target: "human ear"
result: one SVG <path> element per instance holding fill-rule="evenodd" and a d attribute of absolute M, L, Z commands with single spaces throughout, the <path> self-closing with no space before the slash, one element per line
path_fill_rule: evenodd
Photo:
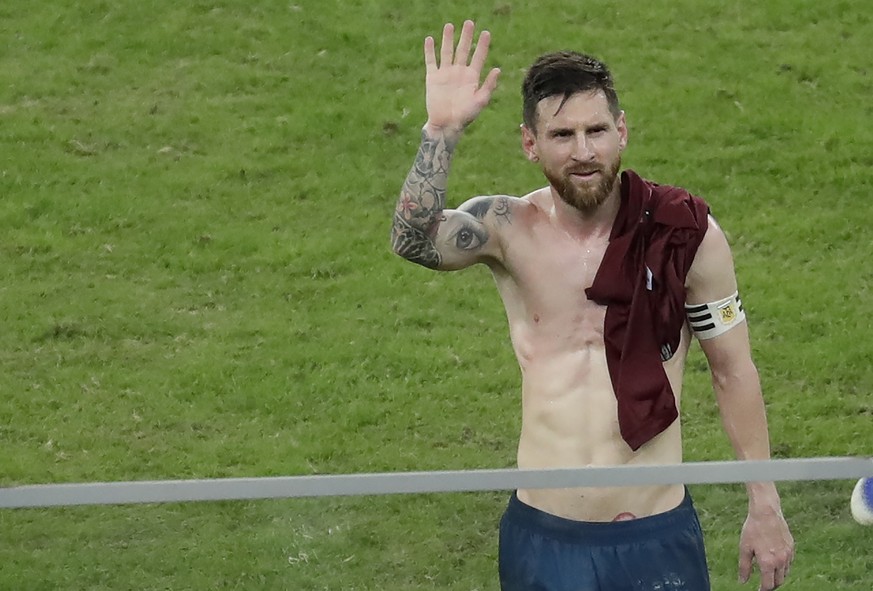
<path fill-rule="evenodd" d="M 624 111 L 621 111 L 616 121 L 616 125 L 619 135 L 619 148 L 622 152 L 627 146 L 628 142 L 628 130 L 626 122 L 626 116 Z"/>
<path fill-rule="evenodd" d="M 522 148 L 528 160 L 532 162 L 539 162 L 539 156 L 537 152 L 536 140 L 535 135 L 525 124 L 521 124 L 520 126 L 522 138 Z"/>

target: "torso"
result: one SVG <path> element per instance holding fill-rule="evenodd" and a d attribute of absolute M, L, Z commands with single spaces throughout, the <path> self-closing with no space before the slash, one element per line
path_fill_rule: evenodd
<path fill-rule="evenodd" d="M 519 468 L 553 468 L 647 464 L 668 464 L 681 462 L 681 437 L 679 420 L 634 453 L 619 433 L 616 400 L 608 372 L 603 336 L 606 308 L 588 300 L 584 290 L 592 284 L 608 242 L 608 234 L 586 236 L 558 224 L 546 189 L 519 201 L 520 207 L 503 237 L 503 264 L 491 267 L 507 313 L 510 335 L 522 374 L 522 426 L 518 448 Z M 685 494 L 682 485 L 665 486 L 561 489 L 525 489 L 517 491 L 520 500 L 544 511 L 571 519 L 590 521 L 611 521 L 624 512 L 641 518 L 677 507 Z M 684 329 L 680 349 L 664 367 L 678 403 L 689 336 Z"/>

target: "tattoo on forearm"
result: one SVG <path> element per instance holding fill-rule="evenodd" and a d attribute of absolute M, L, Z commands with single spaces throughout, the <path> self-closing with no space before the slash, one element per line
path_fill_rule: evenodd
<path fill-rule="evenodd" d="M 399 212 L 395 212 L 392 234 L 392 246 L 394 251 L 408 260 L 436 270 L 441 263 L 442 259 L 432 239 L 421 230 L 410 225 Z"/>
<path fill-rule="evenodd" d="M 433 240 L 445 206 L 448 173 L 455 143 L 446 141 L 444 137 L 430 137 L 426 132 L 422 132 L 422 141 L 412 168 L 405 181 L 396 206 L 392 235 L 392 243 L 395 252 L 411 261 L 433 268 L 437 268 L 442 261 Z"/>

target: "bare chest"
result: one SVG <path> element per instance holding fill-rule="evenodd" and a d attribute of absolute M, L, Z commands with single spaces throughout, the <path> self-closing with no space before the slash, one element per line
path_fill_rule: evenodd
<path fill-rule="evenodd" d="M 606 239 L 576 239 L 556 233 L 544 233 L 520 244 L 507 253 L 508 273 L 498 283 L 508 313 L 511 329 L 531 338 L 552 340 L 557 346 L 565 343 L 569 346 L 602 344 L 606 308 L 588 299 L 585 290 L 591 286 L 598 271 L 607 245 Z"/>

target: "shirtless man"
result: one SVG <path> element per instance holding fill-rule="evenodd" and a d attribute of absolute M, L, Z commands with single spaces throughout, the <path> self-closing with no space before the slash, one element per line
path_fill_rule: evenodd
<path fill-rule="evenodd" d="M 628 131 L 605 65 L 576 53 L 551 54 L 538 59 L 526 77 L 522 147 L 527 158 L 541 167 L 549 185 L 520 198 L 501 196 L 474 197 L 454 210 L 445 209 L 447 178 L 453 152 L 465 129 L 489 102 L 500 73 L 496 68 L 481 79 L 491 38 L 483 31 L 473 51 L 474 24 L 466 21 L 455 49 L 453 25 L 445 25 L 438 60 L 433 37 L 425 40 L 427 119 L 420 149 L 397 202 L 392 235 L 394 252 L 411 261 L 436 270 L 457 270 L 482 262 L 490 267 L 506 309 L 511 339 L 522 373 L 522 424 L 517 457 L 520 469 L 681 463 L 682 457 L 680 422 L 677 418 L 645 442 L 631 446 L 623 434 L 605 339 L 608 308 L 587 296 L 601 265 L 623 200 L 622 185 L 631 182 L 620 170 L 621 153 L 627 145 Z M 529 589 L 556 591 L 647 589 L 702 591 L 710 588 L 700 527 L 687 489 L 680 485 L 634 487 L 518 490 L 512 497 L 500 527 L 500 578 L 503 591 Z M 751 357 L 748 332 L 738 297 L 731 253 L 723 232 L 704 209 L 700 242 L 684 280 L 684 306 L 709 313 L 727 305 L 726 328 L 694 327 L 709 364 L 724 427 L 739 460 L 769 459 L 768 430 L 758 377 Z M 739 571 L 741 580 L 748 581 L 754 561 L 760 570 L 760 589 L 773 590 L 784 582 L 794 553 L 792 537 L 781 513 L 779 496 L 773 483 L 748 483 L 749 512 L 741 533 Z M 675 347 L 657 360 L 678 407 L 691 330 L 682 316 Z"/>

